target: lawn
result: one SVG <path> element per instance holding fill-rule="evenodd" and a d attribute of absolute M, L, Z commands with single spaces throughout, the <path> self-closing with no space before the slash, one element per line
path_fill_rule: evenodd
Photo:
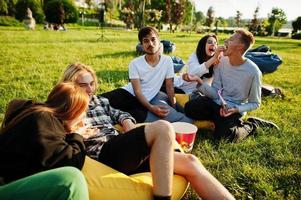
<path fill-rule="evenodd" d="M 263 82 L 282 88 L 285 94 L 285 99 L 275 98 L 263 98 L 261 108 L 248 114 L 274 121 L 281 127 L 280 131 L 271 130 L 265 131 L 260 129 L 257 134 L 238 144 L 234 144 L 223 141 L 214 141 L 210 136 L 210 132 L 200 129 L 193 152 L 202 162 L 230 191 L 238 199 L 301 199 L 301 122 L 301 77 L 301 41 L 279 38 L 265 38 L 257 37 L 255 47 L 264 44 L 269 45 L 273 51 L 283 58 L 283 63 L 277 71 L 263 76 Z M 65 32 L 59 32 L 38 30 L 34 31 L 26 31 L 21 28 L 14 28 L 0 27 L 0 122 L 2 121 L 7 103 L 14 98 L 29 98 L 41 101 L 45 100 L 49 91 L 58 80 L 64 69 L 69 63 L 80 62 L 93 66 L 100 81 L 99 92 L 105 92 L 121 86 L 127 83 L 127 68 L 130 61 L 136 56 L 135 47 L 138 41 L 136 31 L 114 30 L 104 29 L 104 40 L 97 41 L 102 31 L 96 28 L 82 29 L 71 29 Z M 161 38 L 173 41 L 176 45 L 176 50 L 172 55 L 178 56 L 187 61 L 188 57 L 195 50 L 198 40 L 203 36 L 199 34 L 160 32 Z M 183 199 L 197 199 L 197 197 L 190 189 Z M 220 35 L 221 43 L 228 35 Z"/>

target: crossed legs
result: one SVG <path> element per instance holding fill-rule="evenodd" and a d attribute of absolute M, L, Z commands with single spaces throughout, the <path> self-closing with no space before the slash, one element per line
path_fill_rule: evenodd
<path fill-rule="evenodd" d="M 190 183 L 192 187 L 199 196 L 203 199 L 219 200 L 224 199 L 230 200 L 231 199 L 235 199 L 223 185 L 209 172 L 205 168 L 202 164 L 197 157 L 191 154 L 187 154 L 176 152 L 174 154 L 174 173 L 182 176 L 186 178 Z"/>
<path fill-rule="evenodd" d="M 145 127 L 145 134 L 147 143 L 151 146 L 150 161 L 150 166 L 153 179 L 154 189 L 153 187 L 154 195 L 163 196 L 171 196 L 171 186 L 173 173 L 183 176 L 189 181 L 192 187 L 202 199 L 214 199 L 218 200 L 223 199 L 235 199 L 224 186 L 209 172 L 205 168 L 196 156 L 189 154 L 180 153 L 173 150 L 174 132 L 170 124 L 164 121 L 157 121 Z"/>

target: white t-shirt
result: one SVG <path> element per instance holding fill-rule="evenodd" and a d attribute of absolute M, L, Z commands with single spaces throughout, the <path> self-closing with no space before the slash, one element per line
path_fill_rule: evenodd
<path fill-rule="evenodd" d="M 154 67 L 150 66 L 146 61 L 145 59 L 145 55 L 143 55 L 133 60 L 129 65 L 129 79 L 139 79 L 140 81 L 141 89 L 142 93 L 147 100 L 149 101 L 153 99 L 158 93 L 165 79 L 172 78 L 174 77 L 174 71 L 173 64 L 172 60 L 170 56 L 162 55 L 161 56 L 159 63 Z M 123 87 L 123 88 L 133 95 L 135 96 L 135 94 L 131 83 L 130 83 Z"/>
<path fill-rule="evenodd" d="M 201 77 L 203 75 L 207 73 L 209 73 L 209 71 L 206 67 L 204 63 L 200 64 L 199 63 L 197 56 L 194 52 L 190 57 L 188 63 L 187 73 Z M 174 79 L 174 86 L 179 88 L 183 90 L 186 94 L 190 94 L 196 89 L 197 83 L 195 82 L 187 82 L 183 80 L 181 76 L 176 76 Z"/>

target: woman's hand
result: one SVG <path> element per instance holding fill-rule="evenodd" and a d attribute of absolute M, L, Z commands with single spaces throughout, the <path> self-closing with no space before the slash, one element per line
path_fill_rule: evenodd
<path fill-rule="evenodd" d="M 187 81 L 188 82 L 196 82 L 200 84 L 204 83 L 203 82 L 202 79 L 198 76 L 197 75 L 193 75 L 186 73 L 185 72 L 182 76 L 183 80 Z"/>
<path fill-rule="evenodd" d="M 81 135 L 82 135 L 84 139 L 88 139 L 88 138 L 97 134 L 99 130 L 98 128 L 87 128 L 85 131 L 80 134 Z"/>

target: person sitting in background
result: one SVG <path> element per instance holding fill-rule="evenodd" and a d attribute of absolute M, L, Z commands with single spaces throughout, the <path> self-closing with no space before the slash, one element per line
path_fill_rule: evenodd
<path fill-rule="evenodd" d="M 213 83 L 210 85 L 202 80 L 199 76 L 187 74 L 184 75 L 186 81 L 196 81 L 198 85 L 198 89 L 205 95 L 190 101 L 185 104 L 185 113 L 191 118 L 203 120 L 212 120 L 215 125 L 214 135 L 218 138 L 225 137 L 230 139 L 231 141 L 236 142 L 246 138 L 250 134 L 254 132 L 258 126 L 274 127 L 278 128 L 275 124 L 253 117 L 248 119 L 247 122 L 243 122 L 241 118 L 245 112 L 257 109 L 260 105 L 261 99 L 261 73 L 257 66 L 250 60 L 244 57 L 245 53 L 254 42 L 254 38 L 251 32 L 239 28 L 231 37 L 225 40 L 225 46 L 218 47 L 216 54 L 223 52 L 224 57 L 219 60 L 219 64 L 214 68 Z"/>
<path fill-rule="evenodd" d="M 129 114 L 111 107 L 108 99 L 101 96 L 94 96 L 97 89 L 97 80 L 95 72 L 91 67 L 79 63 L 75 63 L 68 66 L 62 77 L 61 82 L 68 81 L 72 81 L 85 89 L 90 98 L 90 101 L 85 122 L 98 127 L 98 131 L 83 133 L 87 150 L 87 155 L 94 159 L 103 163 L 119 171 L 128 175 L 144 171 L 150 171 L 152 175 L 154 199 L 170 199 L 171 193 L 172 177 L 173 173 L 183 176 L 189 181 L 196 192 L 199 196 L 205 199 L 234 199 L 224 186 L 209 173 L 201 163 L 198 158 L 190 154 L 186 154 L 174 151 L 175 133 L 170 123 L 163 120 L 159 120 L 136 128 L 135 121 Z M 120 133 L 114 126 L 116 124 L 120 124 L 125 131 Z"/>
<path fill-rule="evenodd" d="M 139 40 L 146 54 L 133 60 L 129 65 L 129 75 L 130 83 L 123 87 L 101 95 L 108 98 L 112 107 L 128 112 L 139 122 L 151 122 L 162 119 L 172 122 L 181 121 L 191 123 L 192 119 L 186 117 L 183 113 L 179 112 L 175 109 L 176 105 L 176 100 L 175 100 L 173 83 L 174 73 L 173 63 L 171 57 L 161 54 L 160 49 L 160 42 L 158 32 L 153 27 L 144 27 L 139 31 L 138 36 Z M 166 86 L 166 94 L 159 91 L 164 81 Z"/>
<path fill-rule="evenodd" d="M 218 61 L 219 55 L 214 53 L 216 52 L 218 40 L 216 35 L 214 35 L 208 34 L 210 35 L 206 35 L 199 40 L 195 53 L 192 54 L 189 58 L 187 69 L 187 73 L 198 76 L 202 79 L 206 79 L 210 84 L 212 80 L 211 78 L 213 74 L 213 67 Z M 174 84 L 176 93 L 183 93 L 190 94 L 196 89 L 197 83 L 195 82 L 190 82 L 186 81 L 181 77 L 183 76 L 175 76 L 174 80 Z"/>

